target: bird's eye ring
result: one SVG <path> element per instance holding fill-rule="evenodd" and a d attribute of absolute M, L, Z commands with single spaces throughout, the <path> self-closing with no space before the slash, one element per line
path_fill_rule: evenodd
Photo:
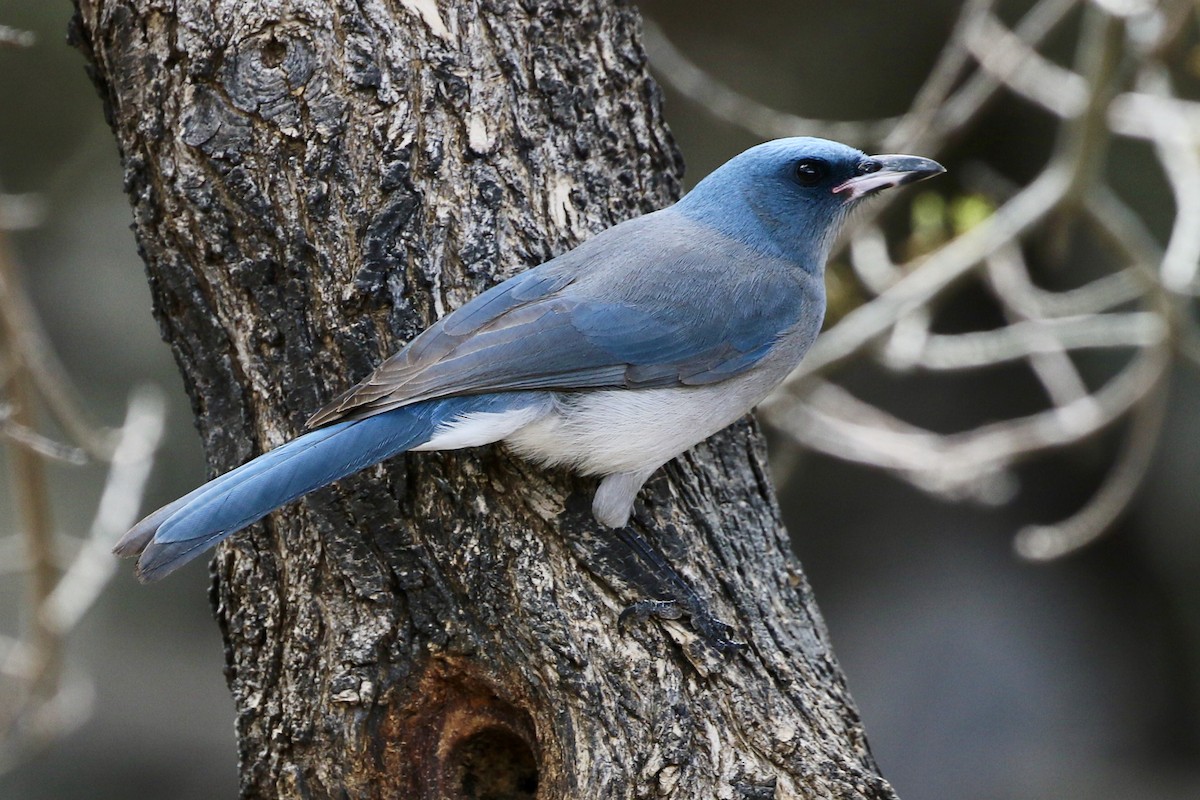
<path fill-rule="evenodd" d="M 797 182 L 804 186 L 812 186 L 818 184 L 828 176 L 829 170 L 827 163 L 819 159 L 808 158 L 798 161 L 794 168 L 794 174 Z"/>

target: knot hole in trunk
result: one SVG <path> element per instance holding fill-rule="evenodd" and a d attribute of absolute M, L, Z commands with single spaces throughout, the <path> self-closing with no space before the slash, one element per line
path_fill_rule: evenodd
<path fill-rule="evenodd" d="M 395 731 L 384 738 L 394 744 L 383 752 L 384 770 L 399 778 L 399 784 L 407 789 L 402 795 L 419 800 L 537 800 L 543 760 L 531 716 L 524 710 L 499 696 L 499 692 L 487 681 L 476 676 L 451 673 L 452 665 L 439 661 L 428 669 L 410 702 L 390 719 Z"/>

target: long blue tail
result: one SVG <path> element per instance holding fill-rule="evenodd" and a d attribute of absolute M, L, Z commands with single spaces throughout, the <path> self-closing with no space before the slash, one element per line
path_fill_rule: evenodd
<path fill-rule="evenodd" d="M 305 434 L 211 481 L 143 519 L 120 540 L 113 551 L 120 556 L 139 556 L 137 575 L 144 582 L 156 581 L 198 556 L 228 536 L 266 516 L 270 512 L 323 486 L 429 441 L 439 426 L 468 413 L 507 411 L 537 401 L 525 392 L 447 398 L 404 407 L 360 420 L 337 423 Z"/>

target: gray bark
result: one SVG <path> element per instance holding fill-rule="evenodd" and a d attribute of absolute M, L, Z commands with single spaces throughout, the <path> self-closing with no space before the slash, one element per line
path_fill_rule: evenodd
<path fill-rule="evenodd" d="M 749 419 L 670 464 L 644 491 L 637 521 L 750 645 L 722 658 L 679 622 L 647 622 L 619 632 L 616 614 L 639 595 L 598 552 L 608 537 L 588 513 L 593 482 L 526 465 L 497 447 L 453 454 L 411 454 L 315 494 L 234 538 L 217 552 L 213 595 L 236 706 L 243 795 L 248 797 L 561 798 L 888 798 L 810 592 L 781 525 L 756 428 Z M 663 122 L 659 92 L 647 74 L 635 9 L 603 0 L 445 1 L 311 0 L 79 0 L 72 38 L 88 59 L 115 132 L 159 324 L 181 367 L 214 475 L 298 434 L 306 417 L 440 315 L 496 282 L 562 251 L 602 228 L 671 202 L 680 192 L 681 161 Z"/>

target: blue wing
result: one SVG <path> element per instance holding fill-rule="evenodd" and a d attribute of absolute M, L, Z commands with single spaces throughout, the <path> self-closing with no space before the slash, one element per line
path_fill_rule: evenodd
<path fill-rule="evenodd" d="M 567 254 L 498 285 L 436 323 L 376 370 L 370 377 L 316 414 L 308 423 L 313 427 L 342 419 L 361 418 L 406 405 L 445 396 L 534 389 L 568 391 L 608 388 L 634 389 L 711 384 L 747 371 L 769 352 L 780 336 L 823 311 L 823 297 L 807 272 L 726 239 L 705 240 L 705 232 L 682 228 L 689 223 L 668 217 L 669 226 L 646 217 L 613 228 Z"/>

